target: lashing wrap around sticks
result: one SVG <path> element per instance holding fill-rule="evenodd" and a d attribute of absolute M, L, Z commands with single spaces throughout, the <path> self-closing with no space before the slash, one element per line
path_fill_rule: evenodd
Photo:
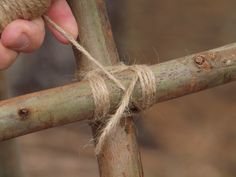
<path fill-rule="evenodd" d="M 114 136 L 116 129 L 119 125 L 122 118 L 124 114 L 129 113 L 128 107 L 131 102 L 136 106 L 142 109 L 146 109 L 150 107 L 155 103 L 156 85 L 155 81 L 155 77 L 153 73 L 149 67 L 145 65 L 137 65 L 129 66 L 123 65 L 113 66 L 114 67 L 107 68 L 115 79 L 115 74 L 123 72 L 128 70 L 134 72 L 134 75 L 130 83 L 127 88 L 124 92 L 122 99 L 120 102 L 119 106 L 114 114 L 110 116 L 110 118 L 106 124 L 105 128 L 102 129 L 96 147 L 96 153 L 98 154 L 101 150 L 106 140 L 110 136 Z M 109 92 L 106 86 L 104 79 L 107 76 L 100 70 L 96 71 L 90 71 L 87 75 L 85 79 L 89 81 L 92 91 L 94 99 L 95 107 L 94 118 L 97 119 L 106 121 L 104 118 L 108 117 L 110 105 L 110 99 Z M 133 91 L 138 81 L 139 81 L 141 87 L 142 93 L 142 104 L 140 105 L 135 104 L 131 99 Z"/>
<path fill-rule="evenodd" d="M 0 33 L 11 22 L 16 19 L 20 18 L 30 20 L 38 17 L 43 16 L 45 21 L 63 35 L 67 39 L 68 39 L 73 46 L 83 54 L 85 55 L 87 59 L 91 61 L 97 65 L 98 69 L 93 71 L 88 72 L 84 79 L 89 81 L 94 100 L 95 107 L 94 116 L 94 120 L 106 121 L 105 127 L 102 129 L 96 145 L 96 153 L 100 152 L 106 140 L 110 136 L 115 136 L 117 126 L 119 126 L 121 120 L 124 114 L 128 113 L 129 111 L 128 107 L 131 102 L 136 106 L 142 109 L 147 109 L 155 103 L 156 86 L 156 82 L 155 77 L 153 73 L 149 67 L 145 65 L 139 65 L 127 66 L 122 64 L 117 66 L 107 67 L 102 66 L 88 51 L 75 40 L 71 34 L 67 32 L 50 19 L 48 16 L 43 15 L 47 11 L 51 4 L 51 0 L 1 0 L 0 5 Z M 122 89 L 124 93 L 119 105 L 117 109 L 113 115 L 109 115 L 110 105 L 110 100 L 109 91 L 106 85 L 105 79 L 109 79 L 113 81 L 118 88 Z M 118 74 L 125 71 L 132 71 L 134 74 L 132 79 L 130 83 L 127 88 L 124 86 L 120 80 L 116 78 L 116 74 Z M 142 104 L 138 105 L 132 101 L 132 94 L 135 87 L 138 82 L 142 91 Z M 109 117 L 109 119 L 105 120 L 105 118 Z"/>

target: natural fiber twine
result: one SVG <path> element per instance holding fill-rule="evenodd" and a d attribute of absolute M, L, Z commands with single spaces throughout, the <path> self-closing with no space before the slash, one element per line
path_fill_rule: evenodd
<path fill-rule="evenodd" d="M 50 6 L 51 2 L 51 0 L 0 0 L 0 34 L 6 26 L 11 22 L 14 20 L 19 19 L 24 19 L 29 20 L 42 16 L 47 11 Z"/>
<path fill-rule="evenodd" d="M 45 20 L 51 25 L 66 38 L 67 38 L 74 47 L 83 54 L 91 61 L 98 66 L 99 70 L 89 72 L 85 78 L 89 81 L 90 85 L 93 95 L 95 107 L 95 111 L 94 114 L 95 120 L 102 119 L 105 117 L 109 117 L 108 115 L 110 107 L 110 101 L 109 92 L 107 88 L 106 84 L 104 80 L 106 77 L 114 82 L 117 86 L 119 88 L 125 92 L 119 106 L 114 115 L 110 116 L 110 118 L 106 124 L 104 129 L 102 130 L 97 142 L 96 149 L 97 154 L 101 151 L 107 138 L 114 135 L 123 115 L 128 109 L 132 94 L 136 84 L 139 81 L 142 91 L 142 105 L 136 105 L 144 109 L 146 109 L 151 106 L 155 103 L 156 93 L 156 82 L 154 74 L 148 66 L 144 65 L 136 65 L 130 66 L 120 65 L 107 68 L 103 66 L 82 46 L 73 38 L 73 36 L 64 30 L 46 16 L 44 16 Z M 135 73 L 130 84 L 126 89 L 121 82 L 114 75 L 125 71 L 129 70 Z"/>
<path fill-rule="evenodd" d="M 141 87 L 142 91 L 142 105 L 135 105 L 142 109 L 147 109 L 155 103 L 156 86 L 155 79 L 154 75 L 150 68 L 145 65 L 135 65 L 131 66 L 120 65 L 112 67 L 112 73 L 115 78 L 115 75 L 125 71 L 131 71 L 135 73 L 128 87 L 125 91 L 118 108 L 114 114 L 110 116 L 110 118 L 106 124 L 105 128 L 101 130 L 101 133 L 97 142 L 96 148 L 96 152 L 98 155 L 101 151 L 104 144 L 109 136 L 114 136 L 116 132 L 116 129 L 119 125 L 122 118 L 125 113 L 129 111 L 128 107 L 131 102 L 135 104 L 131 99 L 135 87 L 138 81 Z M 92 71 L 88 73 L 88 74 L 86 79 L 90 82 L 90 86 L 93 94 L 95 106 L 96 108 L 94 113 L 95 117 L 104 120 L 104 118 L 108 116 L 110 107 L 109 92 L 107 89 L 104 79 L 104 73 L 97 71 Z"/>
<path fill-rule="evenodd" d="M 129 111 L 129 105 L 132 101 L 132 94 L 137 83 L 139 83 L 142 91 L 142 105 L 135 105 L 140 108 L 145 109 L 151 106 L 155 103 L 156 93 L 156 82 L 155 77 L 152 71 L 148 66 L 144 65 L 136 65 L 130 66 L 122 65 L 114 66 L 107 68 L 101 64 L 82 46 L 74 39 L 72 35 L 64 30 L 50 19 L 48 16 L 43 16 L 46 22 L 49 24 L 59 32 L 79 51 L 86 56 L 86 58 L 96 64 L 99 69 L 91 72 L 87 73 L 85 79 L 89 81 L 94 100 L 95 107 L 94 116 L 95 120 L 105 121 L 106 123 L 105 127 L 102 129 L 96 145 L 96 153 L 98 154 L 102 149 L 106 141 L 110 136 L 114 136 L 122 118 L 124 114 Z M 44 14 L 47 10 L 50 5 L 51 1 L 49 0 L 1 0 L 0 5 L 0 33 L 4 28 L 4 27 L 12 21 L 19 18 L 28 19 L 32 19 L 40 16 Z M 110 79 L 115 83 L 117 87 L 121 89 L 124 93 L 120 103 L 117 109 L 113 115 L 109 116 L 110 104 L 110 100 L 109 91 L 106 85 L 105 79 Z M 134 74 L 132 79 L 127 88 L 122 84 L 120 80 L 116 78 L 116 74 L 118 74 L 127 70 L 132 71 Z M 108 116 L 108 120 L 104 120 L 105 117 L 107 119 Z"/>

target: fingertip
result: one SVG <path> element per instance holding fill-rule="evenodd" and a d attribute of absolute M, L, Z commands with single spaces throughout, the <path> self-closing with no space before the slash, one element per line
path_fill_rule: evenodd
<path fill-rule="evenodd" d="M 31 21 L 24 20 L 18 19 L 20 20 L 16 20 L 8 25 L 4 30 L 1 37 L 2 44 L 6 47 L 13 50 L 20 52 L 31 52 L 37 49 L 42 45 L 44 39 L 45 33 L 44 24 L 43 19 L 39 18 Z"/>
<path fill-rule="evenodd" d="M 78 36 L 78 28 L 77 23 L 67 2 L 65 1 L 67 0 L 54 0 L 52 3 L 51 7 L 48 12 L 47 15 L 56 23 L 61 27 L 68 32 L 76 39 Z M 57 39 L 61 42 L 65 44 L 67 44 L 70 42 L 56 30 L 49 25 L 48 26 L 49 28 L 53 33 Z M 64 10 L 61 10 L 62 9 Z"/>

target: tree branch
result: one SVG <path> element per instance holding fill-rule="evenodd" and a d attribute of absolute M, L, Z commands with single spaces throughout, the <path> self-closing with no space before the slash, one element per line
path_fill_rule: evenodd
<path fill-rule="evenodd" d="M 83 81 L 81 82 L 72 84 L 19 97 L 3 101 L 0 102 L 0 140 L 4 140 L 45 129 L 62 125 L 81 120 L 92 119 L 93 115 L 94 106 L 92 94 L 88 82 Z M 188 56 L 151 66 L 150 67 L 154 73 L 156 78 L 157 91 L 156 102 L 164 101 L 224 84 L 236 80 L 236 43 L 235 43 L 210 51 Z M 111 111 L 114 111 L 122 97 L 122 91 L 115 86 L 112 81 L 106 80 L 107 85 L 110 92 L 111 107 Z M 141 102 L 141 90 L 139 85 L 136 85 L 133 95 L 134 101 Z M 131 72 L 122 73 L 123 78 L 122 80 L 123 84 L 127 86 L 132 77 L 133 73 Z"/>

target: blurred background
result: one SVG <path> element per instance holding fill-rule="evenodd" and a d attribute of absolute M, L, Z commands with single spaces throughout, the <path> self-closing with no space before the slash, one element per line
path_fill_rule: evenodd
<path fill-rule="evenodd" d="M 235 107 L 236 99 L 234 92 L 236 88 L 236 83 L 227 85 L 166 102 L 160 103 L 138 116 L 136 120 L 138 137 L 144 169 L 145 177 L 236 177 L 236 111 Z M 236 41 L 236 0 L 180 0 L 176 1 L 168 0 L 107 0 L 107 5 L 117 46 L 122 60 L 129 64 L 138 63 L 154 64 L 228 44 Z M 79 176 L 88 177 L 98 176 L 98 169 L 91 140 L 92 136 L 86 121 L 77 123 L 24 136 L 12 141 L 0 144 L 0 150 L 5 148 L 4 154 L 1 155 L 0 168 L 6 169 L 13 164 L 19 164 L 21 173 L 14 175 L 13 170 L 5 173 L 4 177 L 33 177 L 75 177 Z M 41 49 L 32 54 L 21 55 L 13 67 L 5 72 L 7 89 L 10 97 L 66 84 L 74 81 L 75 64 L 72 50 L 70 46 L 61 45 L 48 33 L 44 44 Z M 7 164 L 1 162 L 4 158 L 13 160 Z M 9 148 L 9 143 L 15 144 Z"/>

